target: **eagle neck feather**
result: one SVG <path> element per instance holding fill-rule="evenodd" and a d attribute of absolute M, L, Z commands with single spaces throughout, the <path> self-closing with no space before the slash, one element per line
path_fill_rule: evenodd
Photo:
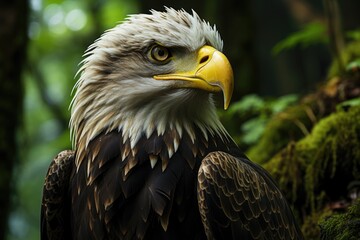
<path fill-rule="evenodd" d="M 195 143 L 196 139 L 195 129 L 199 129 L 201 133 L 206 140 L 211 136 L 218 135 L 222 138 L 230 138 L 228 134 L 218 118 L 212 96 L 207 93 L 191 89 L 180 89 L 149 102 L 138 102 L 137 105 L 124 104 L 115 115 L 113 108 L 102 106 L 97 112 L 95 107 L 85 110 L 79 108 L 75 105 L 72 107 L 78 112 L 74 112 L 77 118 L 73 118 L 71 123 L 72 131 L 75 143 L 74 146 L 77 150 L 76 165 L 79 166 L 83 158 L 81 153 L 85 152 L 90 142 L 97 136 L 102 133 L 106 134 L 115 130 L 122 133 L 123 143 L 129 142 L 131 150 L 135 147 L 141 137 L 144 136 L 148 139 L 154 134 L 158 136 L 162 136 L 169 131 L 174 131 L 181 141 L 183 134 L 187 134 L 192 142 Z M 179 139 L 174 139 L 172 145 L 177 147 Z M 80 117 L 79 112 L 84 115 Z M 174 154 L 170 150 L 169 154 Z"/>

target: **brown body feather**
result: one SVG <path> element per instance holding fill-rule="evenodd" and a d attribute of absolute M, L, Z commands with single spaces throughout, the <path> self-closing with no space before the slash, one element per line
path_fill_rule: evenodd
<path fill-rule="evenodd" d="M 286 200 L 269 175 L 260 167 L 251 162 L 245 158 L 237 158 L 227 152 L 215 151 L 206 156 L 201 165 L 198 180 L 198 192 L 199 208 L 208 239 L 238 239 L 240 235 L 244 239 L 302 239 L 301 232 L 296 223 Z"/>
<path fill-rule="evenodd" d="M 43 211 L 49 213 L 49 206 L 64 206 L 68 208 L 45 215 L 42 221 L 43 226 L 49 226 L 54 219 L 63 223 L 72 223 L 72 239 L 239 239 L 302 239 L 301 233 L 283 196 L 272 179 L 262 168 L 251 162 L 239 151 L 234 143 L 225 137 L 211 136 L 207 142 L 201 132 L 196 130 L 196 142 L 192 142 L 189 136 L 185 134 L 180 141 L 178 149 L 169 159 L 168 153 L 170 142 L 165 141 L 173 133 L 165 132 L 163 136 L 152 136 L 148 139 L 142 136 L 135 150 L 130 149 L 126 140 L 123 144 L 122 133 L 114 132 L 100 135 L 91 142 L 78 170 L 69 162 L 75 160 L 72 152 L 59 163 L 57 156 L 50 168 L 48 176 L 44 188 Z M 59 236 L 54 228 L 44 227 L 43 236 L 48 235 L 50 239 L 62 239 L 50 236 Z M 149 155 L 160 156 L 157 162 L 152 168 Z M 128 155 L 122 160 L 125 151 Z"/>
<path fill-rule="evenodd" d="M 69 197 L 70 199 L 69 188 L 70 178 L 74 163 L 74 152 L 66 149 L 57 155 L 50 165 L 45 179 L 45 183 L 43 189 L 43 194 L 41 210 L 41 239 L 47 240 L 71 239 L 70 212 Z"/>
<path fill-rule="evenodd" d="M 96 138 L 89 144 L 88 151 L 84 157 L 77 173 L 74 172 L 71 185 L 72 199 L 72 217 L 74 224 L 74 235 L 76 239 L 102 239 L 106 237 L 113 239 L 205 239 L 197 204 L 196 186 L 197 180 L 197 174 L 201 161 L 208 152 L 217 146 L 225 151 L 231 146 L 230 141 L 223 142 L 215 136 L 211 137 L 209 143 L 205 140 L 200 132 L 196 131 L 196 143 L 192 143 L 190 137 L 184 134 L 181 139 L 177 150 L 169 157 L 169 149 L 173 149 L 173 132 L 169 131 L 162 136 L 153 135 L 148 139 L 144 136 L 140 139 L 138 145 L 132 150 L 126 140 L 123 144 L 122 134 L 117 132 L 101 135 Z M 157 163 L 152 167 L 150 161 L 151 154 L 159 157 Z M 122 160 L 123 152 L 128 152 L 127 156 Z M 86 167 L 91 160 L 91 168 Z M 78 186 L 82 187 L 79 193 Z"/>

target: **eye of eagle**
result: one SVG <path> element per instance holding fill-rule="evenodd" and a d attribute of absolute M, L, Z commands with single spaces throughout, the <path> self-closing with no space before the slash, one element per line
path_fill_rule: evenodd
<path fill-rule="evenodd" d="M 151 60 L 156 62 L 159 63 L 163 64 L 167 63 L 170 59 L 172 55 L 169 49 L 163 46 L 157 44 L 153 46 L 152 46 L 149 52 L 149 56 Z"/>

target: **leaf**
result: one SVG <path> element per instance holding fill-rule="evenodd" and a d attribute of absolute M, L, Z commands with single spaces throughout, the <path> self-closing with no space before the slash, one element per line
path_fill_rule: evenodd
<path fill-rule="evenodd" d="M 349 39 L 357 41 L 358 40 L 360 40 L 360 29 L 356 30 L 346 32 L 346 35 Z"/>
<path fill-rule="evenodd" d="M 259 96 L 254 94 L 250 94 L 245 96 L 239 101 L 232 104 L 228 110 L 228 114 L 233 115 L 231 114 L 238 113 L 242 113 L 250 111 L 255 111 L 257 112 L 261 110 L 264 106 L 264 100 Z"/>
<path fill-rule="evenodd" d="M 360 69 L 360 58 L 359 58 L 355 60 L 350 62 L 348 65 L 347 63 L 346 70 L 349 71 L 356 69 Z"/>
<path fill-rule="evenodd" d="M 304 48 L 314 44 L 325 43 L 329 40 L 328 39 L 326 32 L 326 28 L 324 24 L 318 22 L 314 22 L 309 24 L 308 24 L 301 30 L 290 35 L 278 43 L 273 47 L 272 52 L 275 56 L 276 55 L 285 50 L 287 50 L 293 48 L 298 45 L 299 45 Z"/>
<path fill-rule="evenodd" d="M 266 123 L 269 121 L 264 117 L 259 116 L 261 117 L 251 119 L 247 121 L 244 123 L 243 124 L 241 128 L 242 132 L 244 133 L 241 140 L 242 140 L 242 142 L 249 145 L 253 144 L 259 140 L 264 131 Z"/>
<path fill-rule="evenodd" d="M 288 94 L 290 95 L 285 95 L 278 98 L 272 103 L 270 107 L 273 114 L 278 113 L 282 111 L 287 107 L 292 104 L 296 103 L 298 99 L 298 95 L 294 94 Z"/>
<path fill-rule="evenodd" d="M 341 109 L 346 110 L 350 108 L 351 107 L 360 105 L 360 98 L 358 97 L 359 98 L 355 98 L 339 103 L 336 107 L 336 109 L 339 110 Z"/>

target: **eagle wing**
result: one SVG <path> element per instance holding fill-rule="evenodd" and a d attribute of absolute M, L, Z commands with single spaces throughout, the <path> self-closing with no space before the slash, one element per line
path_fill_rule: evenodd
<path fill-rule="evenodd" d="M 206 234 L 209 239 L 302 239 L 301 231 L 298 228 L 291 211 L 284 197 L 270 176 L 259 166 L 242 157 L 237 158 L 227 153 L 218 151 L 208 154 L 203 160 L 200 167 L 198 175 L 198 201 L 200 213 Z"/>
<path fill-rule="evenodd" d="M 74 156 L 74 151 L 66 150 L 58 154 L 51 163 L 48 170 L 43 188 L 43 194 L 41 210 L 41 240 L 56 239 L 71 239 L 70 222 L 70 210 L 68 192 L 71 173 L 73 168 Z"/>

